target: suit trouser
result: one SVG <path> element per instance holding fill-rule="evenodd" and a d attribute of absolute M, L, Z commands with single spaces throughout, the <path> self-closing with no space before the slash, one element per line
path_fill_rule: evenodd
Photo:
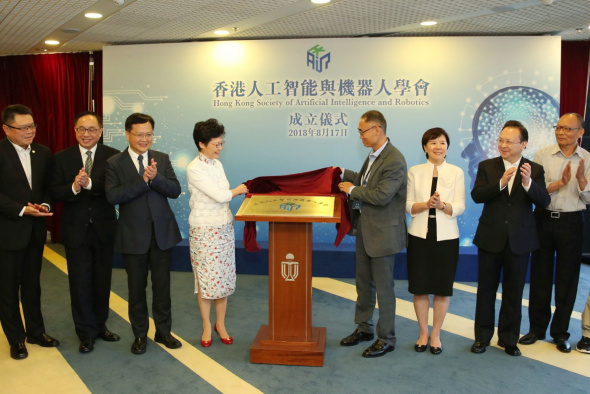
<path fill-rule="evenodd" d="M 0 321 L 5 334 L 10 345 L 15 345 L 20 342 L 24 342 L 26 337 L 38 337 L 45 332 L 43 317 L 41 311 L 41 294 L 40 279 L 43 251 L 43 245 L 37 245 L 32 234 L 27 249 L 15 251 L 0 250 Z M 21 316 L 19 305 L 19 290 L 26 327 L 26 333 Z"/>
<path fill-rule="evenodd" d="M 531 276 L 529 300 L 529 311 L 530 331 L 540 336 L 544 336 L 550 321 L 551 322 L 550 335 L 555 339 L 561 338 L 565 339 L 569 338 L 568 328 L 576 297 L 580 272 L 583 237 L 583 216 L 581 211 L 560 216 L 560 218 L 551 218 L 544 210 L 542 215 L 536 212 L 537 229 L 539 236 L 540 248 L 533 253 L 531 264 Z M 555 310 L 551 321 L 551 304 L 554 273 L 555 270 Z"/>
<path fill-rule="evenodd" d="M 484 343 L 489 343 L 494 333 L 496 293 L 502 276 L 502 299 L 498 322 L 498 339 L 508 345 L 516 346 L 520 334 L 522 299 L 530 253 L 518 255 L 512 252 L 507 241 L 503 250 L 498 253 L 487 252 L 478 247 L 478 282 L 474 330 L 475 334 L 475 340 Z"/>
<path fill-rule="evenodd" d="M 112 245 L 103 245 L 100 241 L 94 226 L 89 224 L 82 246 L 75 248 L 66 247 L 66 253 L 72 314 L 77 336 L 82 340 L 96 338 L 98 334 L 106 330 L 105 324 L 108 317 L 112 270 L 113 249 Z"/>
<path fill-rule="evenodd" d="M 361 331 L 373 333 L 373 325 L 372 318 L 377 298 L 379 303 L 379 318 L 376 328 L 378 338 L 387 343 L 395 346 L 396 342 L 394 323 L 395 319 L 396 300 L 395 296 L 393 275 L 395 255 L 390 255 L 379 257 L 371 257 L 367 254 L 364 246 L 361 219 L 357 224 L 356 246 L 356 281 L 357 299 L 355 313 L 355 322 Z"/>
<path fill-rule="evenodd" d="M 128 276 L 129 302 L 129 316 L 135 338 L 142 338 L 147 336 L 149 325 L 149 319 L 146 294 L 148 267 L 151 271 L 152 291 L 152 310 L 156 333 L 167 336 L 171 330 L 170 268 L 171 262 L 171 249 L 163 250 L 157 246 L 155 235 L 152 230 L 152 237 L 149 249 L 146 254 L 123 254 L 124 265 Z"/>
<path fill-rule="evenodd" d="M 590 338 L 590 292 L 589 292 L 585 308 L 582 314 L 582 335 Z"/>

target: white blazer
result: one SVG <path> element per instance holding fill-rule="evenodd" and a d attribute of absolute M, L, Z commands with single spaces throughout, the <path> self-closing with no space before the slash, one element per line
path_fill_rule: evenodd
<path fill-rule="evenodd" d="M 444 161 L 438 168 L 438 178 L 436 190 L 440 193 L 441 202 L 452 204 L 452 215 L 447 215 L 442 210 L 436 209 L 437 241 L 447 240 L 459 238 L 459 231 L 456 218 L 465 211 L 465 185 L 463 170 Z M 412 215 L 411 211 L 413 204 L 428 201 L 431 196 L 431 191 L 434 168 L 434 164 L 428 161 L 425 163 L 411 167 L 408 173 L 407 194 L 406 210 L 412 217 L 408 229 L 409 234 L 426 240 L 429 210 Z"/>

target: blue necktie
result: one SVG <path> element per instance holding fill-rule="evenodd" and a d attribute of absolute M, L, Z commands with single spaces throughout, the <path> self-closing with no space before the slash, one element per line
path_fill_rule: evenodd
<path fill-rule="evenodd" d="M 139 175 L 142 177 L 144 173 L 143 156 L 141 155 L 138 156 L 139 168 Z"/>

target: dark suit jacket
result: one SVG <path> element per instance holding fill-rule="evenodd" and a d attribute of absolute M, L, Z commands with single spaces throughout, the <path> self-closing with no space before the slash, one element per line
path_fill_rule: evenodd
<path fill-rule="evenodd" d="M 43 245 L 46 240 L 46 217 L 38 218 L 26 215 L 18 216 L 21 211 L 29 202 L 35 204 L 47 203 L 51 206 L 51 198 L 48 190 L 49 176 L 51 168 L 51 154 L 49 148 L 36 143 L 31 143 L 31 159 L 32 189 L 29 184 L 16 150 L 6 137 L 0 143 L 0 250 L 22 250 L 26 248 L 32 235 L 38 245 Z"/>
<path fill-rule="evenodd" d="M 115 250 L 121 253 L 130 254 L 144 254 L 148 251 L 152 236 L 152 223 L 155 233 L 156 241 L 159 248 L 163 250 L 171 248 L 183 239 L 181 235 L 174 214 L 169 205 L 168 198 L 177 198 L 181 192 L 180 184 L 176 177 L 168 155 L 161 152 L 152 150 L 148 150 L 148 162 L 151 163 L 152 157 L 157 163 L 158 174 L 149 185 L 140 177 L 127 149 L 107 159 L 105 188 L 107 200 L 112 204 L 119 204 L 119 219 L 115 239 Z"/>
<path fill-rule="evenodd" d="M 84 240 L 87 228 L 91 220 L 96 229 L 99 240 L 105 245 L 113 245 L 116 226 L 116 212 L 114 206 L 107 201 L 105 194 L 105 182 L 106 160 L 120 151 L 98 143 L 91 172 L 92 190 L 81 189 L 80 193 L 74 194 L 72 190 L 72 185 L 76 176 L 84 165 L 78 144 L 77 144 L 56 154 L 53 159 L 53 165 L 51 191 L 55 201 L 63 202 L 64 206 L 62 218 L 62 242 L 66 247 L 75 248 L 80 247 Z"/>
<path fill-rule="evenodd" d="M 476 245 L 486 251 L 496 253 L 502 251 L 508 240 L 512 252 L 516 254 L 529 253 L 538 248 L 539 244 L 533 212 L 532 204 L 541 207 L 545 207 L 551 202 L 545 186 L 544 171 L 542 166 L 523 157 L 515 176 L 511 193 L 508 193 L 508 187 L 500 190 L 500 180 L 505 171 L 502 157 L 498 157 L 480 162 L 471 196 L 476 203 L 485 203 L 473 242 Z M 523 186 L 519 167 L 528 162 L 531 166 L 531 185 L 527 194 Z"/>
<path fill-rule="evenodd" d="M 352 232 L 356 229 L 359 220 L 361 220 L 363 239 L 367 254 L 372 257 L 380 257 L 398 253 L 407 246 L 407 231 L 405 210 L 407 187 L 407 168 L 404 155 L 389 142 L 371 166 L 371 171 L 366 188 L 361 185 L 361 178 L 367 167 L 369 161 L 367 157 L 360 172 L 345 170 L 343 178 L 344 182 L 352 182 L 355 186 L 348 201 L 357 200 L 362 201 L 362 213 L 351 209 Z"/>

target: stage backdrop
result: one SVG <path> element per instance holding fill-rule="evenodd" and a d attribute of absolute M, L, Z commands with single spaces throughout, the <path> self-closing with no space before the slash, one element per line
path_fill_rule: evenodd
<path fill-rule="evenodd" d="M 375 109 L 383 112 L 388 122 L 387 135 L 405 156 L 408 167 L 425 162 L 420 136 L 430 127 L 442 127 L 449 133 L 451 141 L 447 161 L 464 169 L 466 177 L 467 202 L 466 211 L 459 219 L 462 246 L 471 246 L 481 209 L 469 196 L 479 161 L 498 155 L 496 141 L 504 121 L 518 119 L 528 128 L 530 137 L 525 157 L 532 158 L 536 150 L 554 142 L 552 126 L 557 123 L 559 111 L 560 37 L 448 37 L 444 38 L 367 38 L 201 42 L 192 43 L 114 46 L 104 48 L 104 143 L 119 148 L 127 146 L 123 122 L 132 112 L 144 112 L 154 117 L 156 125 L 153 148 L 169 154 L 183 189 L 181 197 L 172 203 L 184 238 L 188 232 L 189 197 L 186 185 L 186 165 L 198 154 L 192 136 L 194 123 L 214 117 L 226 126 L 226 143 L 221 156 L 231 187 L 257 176 L 290 174 L 331 166 L 340 166 L 358 171 L 369 152 L 360 142 L 357 130 L 359 118 L 367 110 Z M 333 243 L 336 233 L 333 225 L 314 225 L 314 243 Z M 266 224 L 259 223 L 258 239 L 264 241 L 268 237 Z M 240 197 L 231 202 L 232 212 L 236 212 L 244 198 Z M 236 237 L 242 239 L 243 222 L 236 222 Z M 344 244 L 354 243 L 352 237 L 346 237 Z"/>

